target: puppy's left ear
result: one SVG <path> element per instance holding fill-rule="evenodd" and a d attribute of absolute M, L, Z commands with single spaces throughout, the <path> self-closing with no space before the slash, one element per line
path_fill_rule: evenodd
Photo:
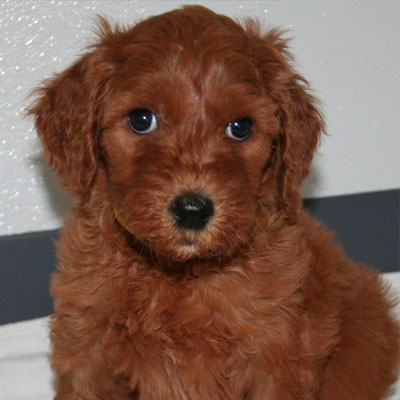
<path fill-rule="evenodd" d="M 295 217 L 301 206 L 301 186 L 303 181 L 309 172 L 313 155 L 319 143 L 320 137 L 325 128 L 325 125 L 321 114 L 318 108 L 316 99 L 309 93 L 307 81 L 297 74 L 289 72 L 289 77 L 287 83 L 287 90 L 279 111 L 279 116 L 281 120 L 281 131 L 278 149 L 279 168 L 278 175 L 278 186 L 281 196 L 282 204 L 285 211 L 290 217 Z"/>
<path fill-rule="evenodd" d="M 280 120 L 281 128 L 280 134 L 276 141 L 277 146 L 271 166 L 275 189 L 278 193 L 276 200 L 280 209 L 291 218 L 295 218 L 301 207 L 301 185 L 304 179 L 308 175 L 313 155 L 325 126 L 322 115 L 319 109 L 317 100 L 311 95 L 307 81 L 294 71 L 291 64 L 293 58 L 287 49 L 287 40 L 282 38 L 282 33 L 278 30 L 272 30 L 262 37 L 263 45 L 268 47 L 264 53 L 263 72 L 267 93 L 273 97 L 279 108 L 277 114 Z M 253 28 L 253 32 L 258 30 Z"/>

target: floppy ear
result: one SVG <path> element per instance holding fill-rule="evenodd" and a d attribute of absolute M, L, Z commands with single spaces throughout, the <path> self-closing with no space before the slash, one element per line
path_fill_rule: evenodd
<path fill-rule="evenodd" d="M 98 118 L 105 94 L 104 84 L 110 73 L 110 68 L 105 64 L 100 50 L 95 50 L 82 58 L 68 69 L 55 77 L 46 81 L 43 86 L 34 92 L 38 97 L 27 113 L 34 116 L 36 129 L 42 143 L 47 163 L 55 169 L 62 182 L 63 187 L 68 191 L 79 201 L 83 203 L 89 199 L 98 164 L 96 131 Z"/>
<path fill-rule="evenodd" d="M 278 204 L 278 208 L 285 212 L 290 218 L 296 217 L 301 206 L 301 185 L 309 170 L 313 155 L 325 126 L 322 116 L 318 108 L 318 101 L 310 94 L 307 81 L 295 72 L 291 66 L 292 57 L 287 48 L 287 40 L 282 38 L 282 33 L 278 30 L 271 30 L 265 36 L 261 35 L 264 51 L 258 50 L 258 59 L 263 63 L 261 68 L 265 83 L 266 93 L 274 99 L 278 107 L 277 115 L 280 120 L 281 130 L 274 144 L 275 150 L 271 160 L 267 179 L 279 196 L 273 196 Z M 253 33 L 261 30 L 254 22 L 248 25 Z"/>
<path fill-rule="evenodd" d="M 287 86 L 287 91 L 280 109 L 279 114 L 281 121 L 281 130 L 278 148 L 278 166 L 279 170 L 276 176 L 278 177 L 278 188 L 280 192 L 283 207 L 287 214 L 292 217 L 296 216 L 301 206 L 301 185 L 304 179 L 309 173 L 311 162 L 316 148 L 319 143 L 320 136 L 324 129 L 324 124 L 322 116 L 316 104 L 316 100 L 308 92 L 308 83 L 300 76 L 294 73 L 290 77 Z"/>

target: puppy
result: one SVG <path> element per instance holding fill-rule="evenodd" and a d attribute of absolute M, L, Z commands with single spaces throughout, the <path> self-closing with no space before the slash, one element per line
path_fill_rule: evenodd
<path fill-rule="evenodd" d="M 292 69 L 286 42 L 276 29 L 263 34 L 253 20 L 241 24 L 199 6 L 190 6 L 145 20 L 130 29 L 110 26 L 102 19 L 98 42 L 70 68 L 48 81 L 37 92 L 37 99 L 31 109 L 47 160 L 75 200 L 58 245 L 58 271 L 52 279 L 51 290 L 55 300 L 55 313 L 51 321 L 52 364 L 56 374 L 56 400 L 205 400 L 381 400 L 395 380 L 399 354 L 399 327 L 389 314 L 393 304 L 377 272 L 349 261 L 324 229 L 302 208 L 300 188 L 325 125 L 305 80 Z"/>

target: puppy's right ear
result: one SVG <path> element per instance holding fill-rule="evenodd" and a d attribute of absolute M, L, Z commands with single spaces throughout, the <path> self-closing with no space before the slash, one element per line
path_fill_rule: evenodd
<path fill-rule="evenodd" d="M 62 182 L 63 187 L 73 195 L 75 199 L 83 203 L 88 201 L 96 172 L 98 160 L 97 152 L 97 124 L 106 92 L 106 82 L 110 79 L 111 67 L 105 62 L 102 49 L 97 49 L 86 55 L 64 72 L 44 82 L 43 86 L 37 89 L 32 93 L 38 97 L 27 113 L 34 116 L 36 129 L 42 143 L 47 163 L 55 169 Z"/>

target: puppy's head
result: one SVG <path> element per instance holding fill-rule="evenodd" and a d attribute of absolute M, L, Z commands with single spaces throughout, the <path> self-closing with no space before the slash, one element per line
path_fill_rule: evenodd
<path fill-rule="evenodd" d="M 253 21 L 240 25 L 230 19 L 198 6 L 191 6 L 148 19 L 130 29 L 112 28 L 103 20 L 99 41 L 92 50 L 71 67 L 45 84 L 38 92 L 38 99 L 31 109 L 48 163 L 55 168 L 65 187 L 82 204 L 101 196 L 122 225 L 153 250 L 179 260 L 231 253 L 248 242 L 254 229 L 260 209 L 295 219 L 301 203 L 300 192 L 301 182 L 307 174 L 323 123 L 313 99 L 307 91 L 307 82 L 291 69 L 285 43 L 276 30 L 263 35 Z"/>

